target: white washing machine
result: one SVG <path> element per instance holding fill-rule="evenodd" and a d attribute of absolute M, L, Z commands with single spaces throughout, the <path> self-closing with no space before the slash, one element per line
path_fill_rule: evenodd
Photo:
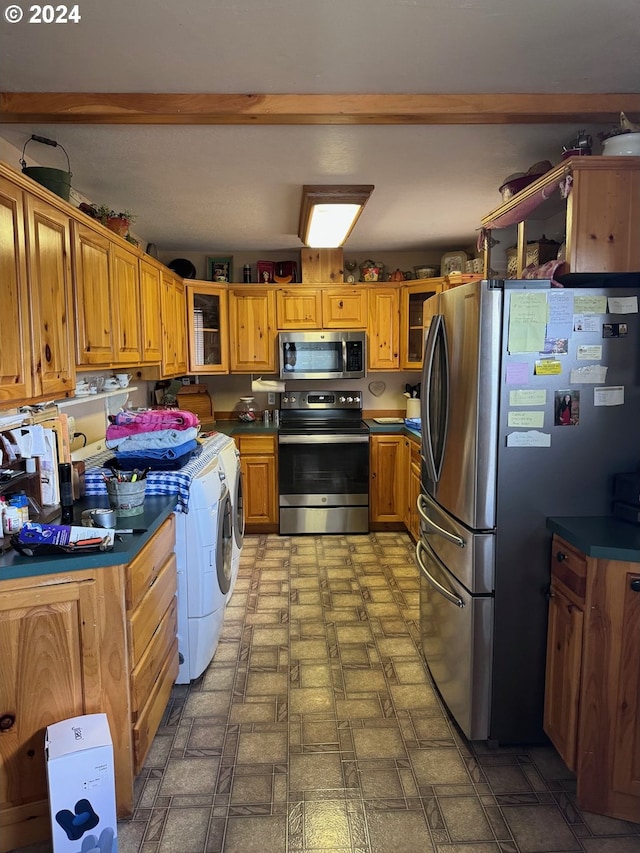
<path fill-rule="evenodd" d="M 225 435 L 219 435 L 214 438 L 210 446 L 217 450 L 223 468 L 231 499 L 233 536 L 231 578 L 229 589 L 226 596 L 227 602 L 231 596 L 238 576 L 240 559 L 243 544 L 245 523 L 243 495 L 243 484 L 239 452 L 233 438 Z"/>
<path fill-rule="evenodd" d="M 189 487 L 188 513 L 176 511 L 176 552 L 178 587 L 178 639 L 180 662 L 177 683 L 188 683 L 202 674 L 213 658 L 222 630 L 225 605 L 231 582 L 232 568 L 232 512 L 230 494 L 219 455 L 215 455 L 194 475 Z"/>

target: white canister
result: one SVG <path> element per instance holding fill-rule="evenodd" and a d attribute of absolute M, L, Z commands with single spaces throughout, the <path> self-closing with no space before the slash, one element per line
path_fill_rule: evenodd
<path fill-rule="evenodd" d="M 420 418 L 420 399 L 414 398 L 408 398 L 406 408 L 406 419 L 413 419 Z"/>
<path fill-rule="evenodd" d="M 608 156 L 640 156 L 640 132 L 630 132 L 616 135 L 608 138 L 603 141 L 603 155 Z"/>
<path fill-rule="evenodd" d="M 6 504 L 4 509 L 3 518 L 3 531 L 5 535 L 11 535 L 17 532 L 22 528 L 23 524 L 21 511 L 18 507 Z"/>

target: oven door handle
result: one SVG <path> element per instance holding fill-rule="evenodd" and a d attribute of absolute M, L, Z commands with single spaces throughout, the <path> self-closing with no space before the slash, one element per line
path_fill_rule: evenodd
<path fill-rule="evenodd" d="M 284 435 L 280 434 L 278 438 L 278 443 L 290 445 L 294 444 L 298 445 L 307 444 L 346 444 L 369 443 L 369 435 L 341 435 L 331 434 L 325 435 L 321 434 L 299 435 Z"/>

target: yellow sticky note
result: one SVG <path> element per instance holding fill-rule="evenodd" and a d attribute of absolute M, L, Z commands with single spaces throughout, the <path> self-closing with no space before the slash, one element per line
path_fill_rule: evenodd
<path fill-rule="evenodd" d="M 509 396 L 509 406 L 515 406 L 526 405 L 533 406 L 546 404 L 546 389 L 518 389 L 510 391 Z"/>
<path fill-rule="evenodd" d="M 544 411 L 510 411 L 508 414 L 508 427 L 542 428 L 544 424 Z"/>
<path fill-rule="evenodd" d="M 553 359 L 542 359 L 535 362 L 535 369 L 534 371 L 536 375 L 558 375 L 562 373 L 562 364 L 560 361 Z"/>

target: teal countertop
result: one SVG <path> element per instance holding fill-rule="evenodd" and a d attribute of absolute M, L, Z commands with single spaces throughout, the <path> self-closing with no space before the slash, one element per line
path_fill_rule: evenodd
<path fill-rule="evenodd" d="M 263 422 L 247 423 L 229 420 L 219 420 L 212 424 L 203 423 L 203 428 L 207 430 L 215 430 L 224 434 L 232 436 L 244 434 L 277 434 L 278 428 L 272 424 L 265 426 Z M 394 434 L 407 435 L 414 438 L 420 439 L 420 431 L 408 427 L 404 424 L 378 424 L 372 418 L 368 418 L 364 421 L 369 427 L 371 434 Z"/>
<path fill-rule="evenodd" d="M 548 517 L 546 524 L 547 528 L 560 536 L 587 556 L 596 558 L 640 563 L 640 527 L 617 518 L 606 516 L 596 517 Z"/>
<path fill-rule="evenodd" d="M 36 557 L 26 557 L 11 549 L 0 555 L 0 581 L 4 580 L 129 563 L 169 516 L 176 506 L 175 496 L 146 496 L 144 504 L 144 513 L 133 516 L 118 518 L 116 530 L 130 528 L 145 529 L 145 534 L 123 534 L 120 542 L 117 537 L 112 551 L 76 556 L 61 555 Z M 109 506 L 108 496 L 92 496 L 74 504 L 74 523 L 80 525 L 81 510 Z"/>

